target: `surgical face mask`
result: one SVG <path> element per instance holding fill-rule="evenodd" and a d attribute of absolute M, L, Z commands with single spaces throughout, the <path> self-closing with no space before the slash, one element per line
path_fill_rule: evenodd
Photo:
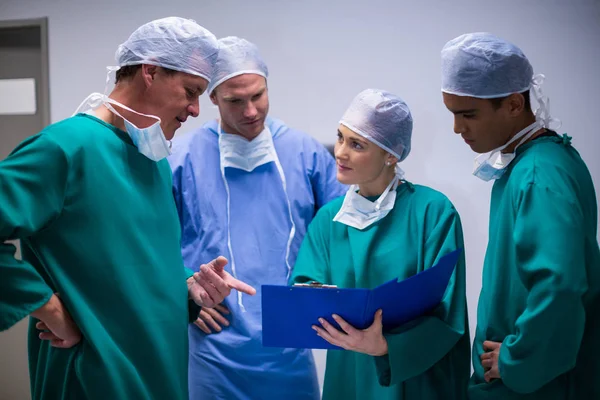
<path fill-rule="evenodd" d="M 235 259 L 232 249 L 230 225 L 230 209 L 231 199 L 229 187 L 225 173 L 225 167 L 241 169 L 250 172 L 260 166 L 274 161 L 280 177 L 288 208 L 288 215 L 291 226 L 286 246 L 285 261 L 287 269 L 287 280 L 290 277 L 292 268 L 289 259 L 291 245 L 295 235 L 295 224 L 293 218 L 291 205 L 287 191 L 287 187 L 286 178 L 274 147 L 272 135 L 268 127 L 265 126 L 264 130 L 253 140 L 249 141 L 239 135 L 222 133 L 221 121 L 219 121 L 218 132 L 219 137 L 220 165 L 221 174 L 226 191 L 227 197 L 226 210 L 227 208 L 227 242 L 229 254 L 229 259 L 234 278 L 238 278 Z M 238 304 L 241 310 L 246 311 L 242 301 L 242 293 L 238 291 Z"/>
<path fill-rule="evenodd" d="M 474 163 L 473 175 L 485 181 L 489 181 L 493 179 L 498 179 L 503 176 L 507 166 L 514 160 L 516 149 L 534 135 L 542 126 L 540 122 L 536 121 L 519 132 L 509 141 L 504 145 L 491 151 L 491 152 L 479 155 L 475 158 Z M 522 138 L 523 138 L 512 153 L 502 153 L 502 151 L 511 144 Z"/>
<path fill-rule="evenodd" d="M 250 172 L 259 166 L 275 161 L 277 158 L 273 143 L 271 133 L 267 127 L 256 137 L 251 142 L 239 135 L 233 134 L 222 133 L 221 121 L 219 123 L 218 133 L 219 135 L 219 147 L 221 159 L 221 165 L 224 167 L 230 167 L 244 170 Z"/>
<path fill-rule="evenodd" d="M 127 132 L 140 153 L 154 161 L 159 161 L 171 154 L 171 143 L 167 141 L 160 125 L 161 119 L 156 116 L 140 113 L 100 93 L 93 93 L 86 98 L 78 108 L 75 113 L 88 112 L 95 109 L 103 104 L 112 112 L 123 119 Z M 126 119 L 112 106 L 113 104 L 118 106 L 135 114 L 156 120 L 156 122 L 145 128 L 140 128 Z"/>
<path fill-rule="evenodd" d="M 364 229 L 387 216 L 394 206 L 396 198 L 396 187 L 402 175 L 402 171 L 396 166 L 396 174 L 386 189 L 374 203 L 357 193 L 358 185 L 351 185 L 345 196 L 343 203 L 339 211 L 336 215 L 333 220 L 355 228 L 360 230 Z"/>

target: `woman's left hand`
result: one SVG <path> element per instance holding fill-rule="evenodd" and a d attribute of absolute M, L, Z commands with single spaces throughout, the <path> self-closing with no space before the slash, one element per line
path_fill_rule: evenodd
<path fill-rule="evenodd" d="M 314 325 L 312 327 L 317 333 L 321 337 L 331 344 L 338 346 L 344 349 L 375 356 L 382 356 L 388 353 L 388 344 L 382 332 L 382 310 L 378 310 L 375 315 L 373 324 L 369 328 L 362 330 L 356 329 L 336 314 L 332 316 L 342 329 L 342 331 L 337 329 L 323 318 L 318 319 L 323 328 Z"/>

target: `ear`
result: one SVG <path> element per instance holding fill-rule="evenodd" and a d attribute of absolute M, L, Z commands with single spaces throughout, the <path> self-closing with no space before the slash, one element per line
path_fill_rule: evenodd
<path fill-rule="evenodd" d="M 519 93 L 513 93 L 504 100 L 506 107 L 508 107 L 508 112 L 510 116 L 514 117 L 520 115 L 524 111 L 525 107 L 525 99 L 523 95 Z"/>
<path fill-rule="evenodd" d="M 398 161 L 398 159 L 394 156 L 392 154 L 388 153 L 385 158 L 386 166 L 393 167 Z"/>
<path fill-rule="evenodd" d="M 214 106 L 218 106 L 216 95 L 216 89 L 214 89 L 210 95 L 209 97 Z"/>
<path fill-rule="evenodd" d="M 147 87 L 151 86 L 153 82 L 156 78 L 158 73 L 158 67 L 153 65 L 142 64 L 142 77 L 143 81 Z"/>

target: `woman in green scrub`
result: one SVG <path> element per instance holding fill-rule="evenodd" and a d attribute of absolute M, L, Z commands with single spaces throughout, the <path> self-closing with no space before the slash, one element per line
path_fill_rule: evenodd
<path fill-rule="evenodd" d="M 334 200 L 320 210 L 311 224 L 303 243 L 292 275 L 292 283 L 318 282 L 345 288 L 373 288 L 395 278 L 402 280 L 433 266 L 443 256 L 464 246 L 460 218 L 452 203 L 442 194 L 428 187 L 413 184 L 403 179 L 403 173 L 398 164 L 409 155 L 412 130 L 412 116 L 406 103 L 392 93 L 369 89 L 360 93 L 354 100 L 340 122 L 335 150 L 338 181 L 351 186 L 345 197 Z M 371 326 L 365 330 L 357 330 L 337 316 L 333 316 L 343 330 L 338 330 L 322 318 L 314 328 L 320 337 L 344 349 L 328 351 L 323 399 L 429 399 L 465 399 L 470 370 L 469 336 L 465 287 L 465 263 L 462 255 L 440 305 L 428 315 L 387 332 L 382 332 L 382 312 L 378 311 Z"/>

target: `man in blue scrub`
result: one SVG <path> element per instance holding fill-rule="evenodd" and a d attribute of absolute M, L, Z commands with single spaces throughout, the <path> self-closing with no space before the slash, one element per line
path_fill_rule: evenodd
<path fill-rule="evenodd" d="M 337 182 L 335 161 L 322 145 L 305 133 L 291 129 L 281 121 L 267 117 L 269 106 L 267 82 L 268 69 L 253 44 L 236 36 L 219 40 L 219 56 L 208 92 L 213 103 L 219 107 L 220 120 L 208 122 L 200 130 L 174 140 L 174 153 L 169 160 L 173 172 L 174 194 L 182 229 L 182 253 L 187 266 L 199 265 L 223 254 L 229 259 L 228 272 L 258 289 L 254 298 L 234 291 L 222 304 L 213 310 L 203 309 L 199 319 L 190 328 L 189 386 L 191 399 L 319 399 L 319 389 L 311 350 L 266 348 L 262 345 L 261 284 L 286 285 L 304 235 L 317 210 L 331 200 L 345 193 L 346 188 Z"/>
<path fill-rule="evenodd" d="M 597 342 L 600 337 L 600 253 L 597 240 L 597 209 L 596 194 L 588 168 L 566 134 L 558 135 L 551 127 L 553 120 L 549 115 L 548 100 L 541 92 L 542 75 L 533 75 L 533 68 L 521 50 L 513 44 L 487 33 L 474 33 L 460 36 L 447 43 L 442 51 L 442 87 L 444 103 L 455 116 L 454 129 L 479 156 L 475 159 L 474 175 L 486 181 L 494 181 L 491 198 L 489 238 L 483 269 L 483 279 L 478 308 L 476 333 L 473 349 L 474 372 L 469 387 L 469 399 L 517 399 L 572 400 L 600 398 L 600 353 Z M 530 95 L 540 107 L 533 112 L 530 103 Z"/>

